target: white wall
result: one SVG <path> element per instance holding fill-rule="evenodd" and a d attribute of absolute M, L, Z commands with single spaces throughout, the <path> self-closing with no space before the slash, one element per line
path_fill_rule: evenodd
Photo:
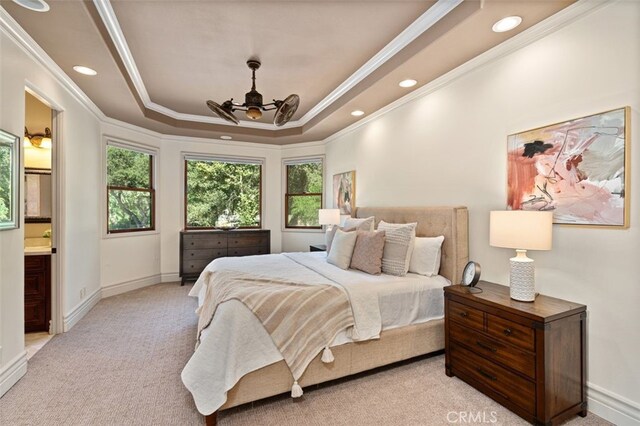
<path fill-rule="evenodd" d="M 81 288 L 86 290 L 86 299 L 100 290 L 99 267 L 100 258 L 98 201 L 96 189 L 99 184 L 99 139 L 100 131 L 98 119 L 83 106 L 41 65 L 25 52 L 3 31 L 0 35 L 0 127 L 19 136 L 23 134 L 25 118 L 25 85 L 29 84 L 48 99 L 56 108 L 64 111 L 61 130 L 63 137 L 59 150 L 64 166 L 63 186 L 65 195 L 63 208 L 66 212 L 62 224 L 64 231 L 59 237 L 59 249 L 64 254 L 63 273 L 63 316 L 70 320 L 83 300 L 80 295 Z M 24 296 L 23 244 L 24 226 L 23 220 L 19 230 L 0 232 L 0 253 L 1 257 L 0 282 L 0 367 L 1 395 L 24 371 L 24 314 L 23 310 Z"/>
<path fill-rule="evenodd" d="M 624 410 L 640 414 L 640 364 L 637 359 L 640 348 L 640 283 L 637 278 L 640 274 L 640 227 L 638 221 L 640 193 L 640 154 L 638 133 L 640 102 L 640 2 L 618 2 L 587 15 L 538 41 L 463 76 L 447 86 L 402 106 L 328 143 L 326 150 L 328 166 L 327 185 L 333 173 L 353 169 L 357 171 L 357 199 L 360 206 L 464 205 L 470 210 L 470 257 L 483 265 L 483 279 L 508 284 L 508 260 L 511 250 L 490 247 L 488 243 L 489 211 L 506 207 L 506 137 L 512 133 L 628 105 L 632 107 L 631 132 L 631 228 L 626 230 L 591 229 L 555 226 L 553 251 L 531 253 L 537 264 L 537 287 L 543 293 L 588 305 L 588 340 L 590 397 L 599 394 L 600 401 L 611 397 Z M 597 401 L 591 399 L 590 408 L 621 423 L 630 422 L 629 418 L 610 412 Z"/>

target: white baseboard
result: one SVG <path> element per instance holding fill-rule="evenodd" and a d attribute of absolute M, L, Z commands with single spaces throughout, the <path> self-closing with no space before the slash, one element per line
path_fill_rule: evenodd
<path fill-rule="evenodd" d="M 640 425 L 640 405 L 610 391 L 604 389 L 596 385 L 589 383 L 587 392 L 588 400 L 588 407 L 589 411 L 613 423 L 618 426 L 636 426 Z"/>
<path fill-rule="evenodd" d="M 100 287 L 92 293 L 87 298 L 72 309 L 70 313 L 64 316 L 63 332 L 67 332 L 81 319 L 98 303 L 102 297 Z"/>
<path fill-rule="evenodd" d="M 174 272 L 176 273 L 165 273 L 161 274 L 161 281 L 162 283 L 169 282 L 175 282 L 182 281 L 178 272 Z"/>
<path fill-rule="evenodd" d="M 161 275 L 159 274 L 150 276 L 136 279 L 120 283 L 103 286 L 101 290 L 102 297 L 105 298 L 128 292 L 134 290 L 148 286 L 157 284 L 161 282 Z"/>
<path fill-rule="evenodd" d="M 0 370 L 0 397 L 4 395 L 7 391 L 25 375 L 27 371 L 27 354 L 25 350 L 23 352 L 10 361 L 7 365 Z"/>

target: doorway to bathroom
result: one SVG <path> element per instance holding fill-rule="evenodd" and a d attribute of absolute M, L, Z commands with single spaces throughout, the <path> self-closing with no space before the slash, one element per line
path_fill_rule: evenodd
<path fill-rule="evenodd" d="M 59 331 L 60 301 L 55 272 L 56 268 L 57 214 L 56 184 L 57 113 L 44 99 L 28 89 L 25 93 L 25 125 L 23 142 L 24 180 L 23 192 L 24 196 L 23 212 L 24 218 L 24 313 L 25 349 L 29 360 L 37 352 Z"/>

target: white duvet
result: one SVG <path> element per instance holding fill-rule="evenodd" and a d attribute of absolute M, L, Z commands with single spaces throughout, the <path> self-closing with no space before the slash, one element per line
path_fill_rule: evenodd
<path fill-rule="evenodd" d="M 328 284 L 343 287 L 350 300 L 356 324 L 355 330 L 347 330 L 337 336 L 332 345 L 336 346 L 356 340 L 366 340 L 378 338 L 381 330 L 399 327 L 443 317 L 443 287 L 450 283 L 442 276 L 428 277 L 412 274 L 402 277 L 389 276 L 384 274 L 376 276 L 353 270 L 343 270 L 327 263 L 325 252 L 291 253 L 243 257 L 231 257 L 216 259 L 204 271 L 232 270 L 301 282 L 311 285 Z M 247 307 L 237 300 L 230 300 L 219 306 L 210 326 L 203 331 L 200 344 L 182 372 L 182 380 L 193 396 L 199 412 L 205 415 L 211 414 L 225 403 L 227 393 L 244 375 L 283 359 L 270 337 L 258 320 Z M 190 291 L 189 296 L 198 297 L 200 307 L 207 284 L 203 274 Z"/>

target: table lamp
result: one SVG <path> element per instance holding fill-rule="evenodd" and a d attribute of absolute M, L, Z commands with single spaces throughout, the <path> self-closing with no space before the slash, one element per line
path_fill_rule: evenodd
<path fill-rule="evenodd" d="M 337 225 L 341 223 L 340 210 L 338 209 L 319 209 L 318 211 L 319 225 Z"/>
<path fill-rule="evenodd" d="M 512 211 L 490 211 L 490 245 L 494 247 L 512 248 L 516 250 L 516 257 L 510 258 L 510 295 L 512 299 L 532 303 L 535 299 L 535 274 L 534 261 L 526 256 L 526 250 L 550 250 L 552 246 L 552 235 L 553 213 L 549 211 L 531 211 L 516 210 Z"/>

